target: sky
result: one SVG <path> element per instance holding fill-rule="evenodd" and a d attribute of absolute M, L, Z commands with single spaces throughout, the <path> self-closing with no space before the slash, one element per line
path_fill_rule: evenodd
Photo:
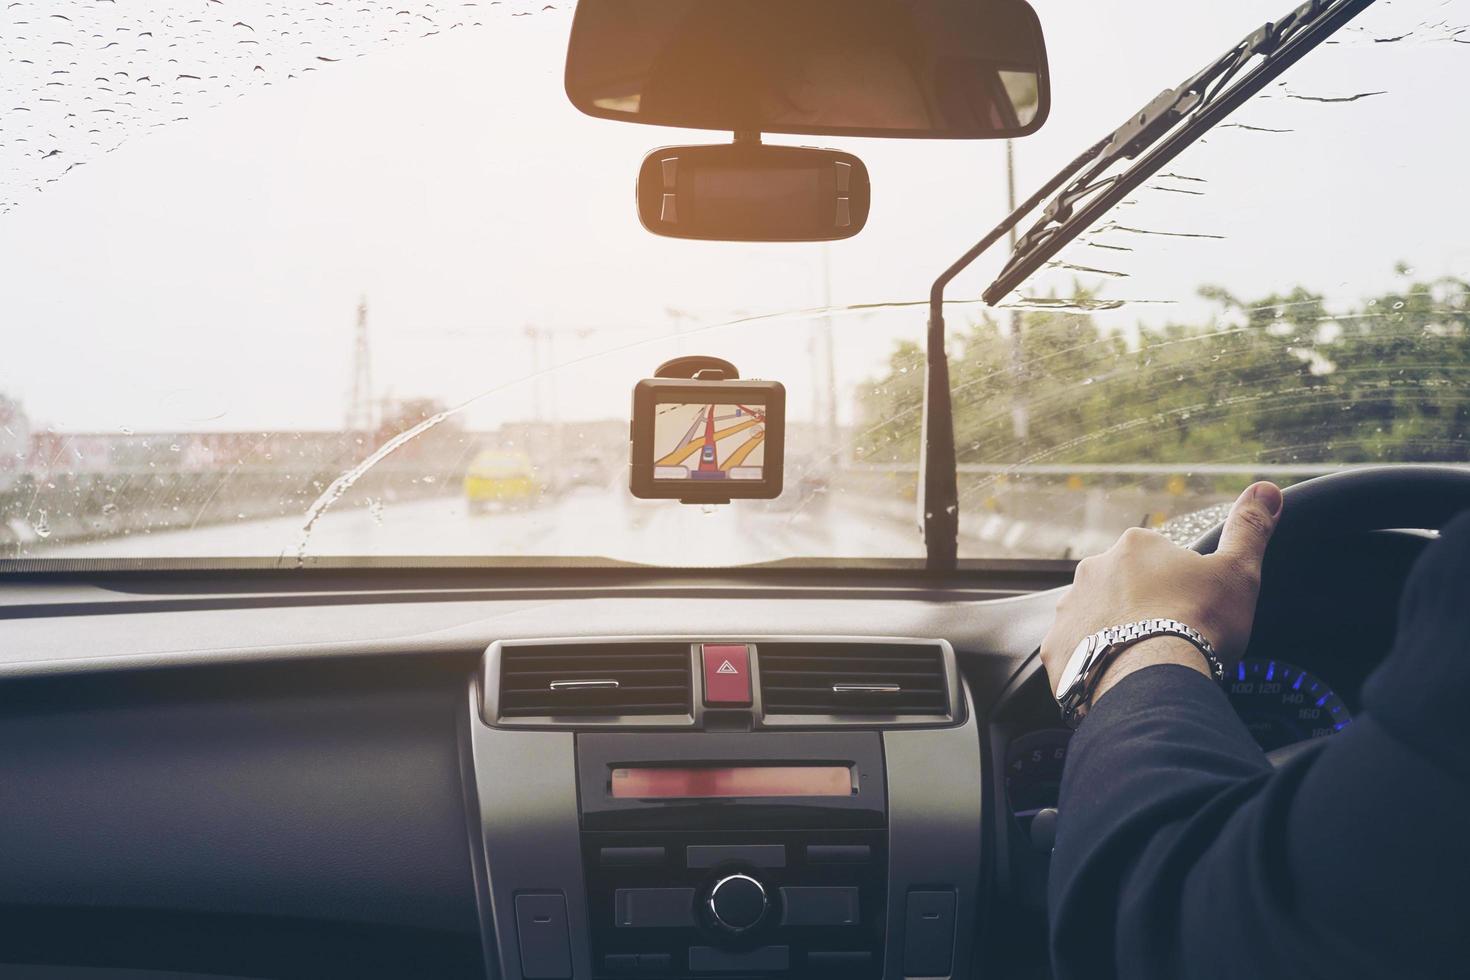
<path fill-rule="evenodd" d="M 19 398 L 33 423 L 70 431 L 333 428 L 346 413 L 356 304 L 367 298 L 375 392 L 458 405 L 473 428 L 524 418 L 605 419 L 626 414 L 632 384 L 676 352 L 729 356 L 746 374 L 787 382 L 793 420 L 821 411 L 820 318 L 792 314 L 817 306 L 920 302 L 934 276 L 1006 212 L 1003 143 L 781 138 L 769 141 L 835 146 L 863 157 L 875 188 L 870 224 L 857 239 L 830 245 L 731 245 L 658 239 L 639 227 L 632 197 L 639 161 L 653 147 L 729 137 L 587 119 L 567 102 L 561 82 L 570 4 L 355 1 L 311 10 L 287 0 L 234 0 L 208 5 L 151 0 L 101 14 L 81 0 L 27 0 L 0 12 L 0 394 Z M 1106 322 L 1202 321 L 1213 309 L 1195 294 L 1207 282 L 1250 297 L 1305 283 L 1343 304 L 1398 283 L 1392 266 L 1402 259 L 1422 277 L 1470 274 L 1470 204 L 1460 188 L 1467 147 L 1459 108 L 1443 96 L 1470 81 L 1470 0 L 1412 4 L 1383 1 L 1231 119 L 1254 128 L 1219 129 L 1169 169 L 1195 181 L 1155 181 L 1104 230 L 1069 248 L 1062 260 L 1112 275 L 1053 268 L 1019 290 L 1027 297 L 1081 283 L 1127 303 Z M 1163 88 L 1175 85 L 1287 5 L 1283 0 L 1230 2 L 1036 0 L 1052 62 L 1053 112 L 1043 131 L 1014 145 L 1021 197 Z M 839 414 L 848 419 L 860 384 L 879 373 L 896 340 L 922 338 L 921 306 L 831 316 Z M 977 298 L 1003 257 L 997 252 L 953 284 L 954 321 L 979 315 Z M 127 98 L 142 76 L 176 80 Z M 84 133 L 99 111 L 113 116 L 93 138 Z M 1142 236 L 1132 228 L 1210 237 Z M 133 102 L 123 120 L 108 100 Z"/>

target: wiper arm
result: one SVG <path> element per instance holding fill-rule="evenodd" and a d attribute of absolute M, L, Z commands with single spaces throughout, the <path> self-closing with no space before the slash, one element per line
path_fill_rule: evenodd
<path fill-rule="evenodd" d="M 1264 25 L 1181 85 L 1162 93 L 1129 120 L 1072 161 L 939 276 L 931 288 L 926 347 L 926 371 L 921 440 L 923 454 L 918 495 L 928 568 L 941 572 L 957 565 L 958 509 L 957 464 L 943 312 L 944 291 L 951 281 L 1053 193 L 1039 221 L 1020 238 L 999 277 L 983 294 L 984 302 L 994 305 L 1100 217 L 1233 111 L 1374 2 L 1370 0 L 1309 0 L 1278 21 Z M 1131 167 L 1114 170 L 1121 160 L 1137 160 Z"/>
<path fill-rule="evenodd" d="M 1034 226 L 1021 236 L 1000 275 L 982 294 L 986 303 L 993 306 L 1098 219 L 1228 115 L 1375 1 L 1371 0 L 1309 0 L 1278 21 L 1261 26 L 1210 65 L 1175 88 L 1164 92 L 1049 182 L 1071 181 L 1051 200 Z M 1125 160 L 1137 162 L 1120 170 L 1117 165 Z"/>

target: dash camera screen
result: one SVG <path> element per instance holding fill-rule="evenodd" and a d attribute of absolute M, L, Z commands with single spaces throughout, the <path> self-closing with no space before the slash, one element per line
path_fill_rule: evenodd
<path fill-rule="evenodd" d="M 664 481 L 715 481 L 736 480 L 759 481 L 764 479 L 764 454 L 766 431 L 766 415 L 764 404 L 694 404 L 680 403 L 656 403 L 654 425 L 654 479 Z"/>

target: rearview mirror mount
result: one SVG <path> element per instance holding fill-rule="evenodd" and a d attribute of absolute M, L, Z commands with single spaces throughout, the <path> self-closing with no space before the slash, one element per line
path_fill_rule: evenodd
<path fill-rule="evenodd" d="M 675 238 L 729 241 L 796 242 L 843 240 L 857 234 L 866 224 L 871 198 L 868 170 L 855 155 L 833 150 L 765 145 L 750 137 L 729 144 L 667 147 L 653 151 L 643 161 L 637 184 L 638 213 L 643 226 L 654 234 Z"/>

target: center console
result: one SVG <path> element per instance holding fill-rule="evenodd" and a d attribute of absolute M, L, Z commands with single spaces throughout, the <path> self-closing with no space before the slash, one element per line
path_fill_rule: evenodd
<path fill-rule="evenodd" d="M 465 776 L 470 798 L 476 868 L 491 975 L 517 980 L 631 977 L 845 977 L 861 980 L 965 975 L 976 925 L 980 848 L 979 738 L 950 647 L 942 642 L 859 638 L 660 638 L 498 643 L 489 650 L 465 714 Z"/>

